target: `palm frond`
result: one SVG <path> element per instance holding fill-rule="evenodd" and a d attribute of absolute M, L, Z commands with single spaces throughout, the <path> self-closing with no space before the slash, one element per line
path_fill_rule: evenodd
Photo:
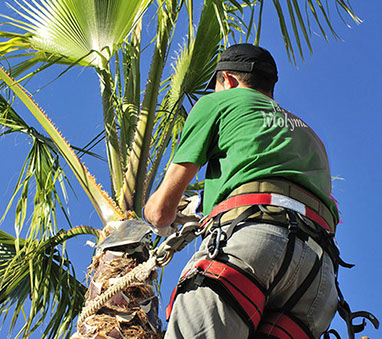
<path fill-rule="evenodd" d="M 56 205 L 58 204 L 70 225 L 65 206 L 61 202 L 56 186 L 61 186 L 61 194 L 66 200 L 66 189 L 64 183 L 66 177 L 58 161 L 58 150 L 52 142 L 47 140 L 34 129 L 27 125 L 23 119 L 13 110 L 4 98 L 0 95 L 0 124 L 8 128 L 1 134 L 6 134 L 14 132 L 23 132 L 30 136 L 33 141 L 29 152 L 23 166 L 13 194 L 8 204 L 2 220 L 4 219 L 17 195 L 20 191 L 21 194 L 16 205 L 15 222 L 15 228 L 17 236 L 21 233 L 27 213 L 31 182 L 33 181 L 34 191 L 34 195 L 33 206 L 34 210 L 28 237 L 35 237 L 36 234 L 51 235 L 55 233 L 56 229 Z"/>
<path fill-rule="evenodd" d="M 311 36 L 312 32 L 311 19 L 313 21 L 321 33 L 322 37 L 327 41 L 330 35 L 337 39 L 338 36 L 330 18 L 330 10 L 336 8 L 339 15 L 342 19 L 342 13 L 349 15 L 350 19 L 357 24 L 361 21 L 355 14 L 349 3 L 342 0 L 332 0 L 330 3 L 331 6 L 324 6 L 321 0 L 305 0 L 301 3 L 296 0 L 273 0 L 273 7 L 275 8 L 279 22 L 279 26 L 283 37 L 285 47 L 289 58 L 296 63 L 296 55 L 293 40 L 294 39 L 300 55 L 303 60 L 304 54 L 302 42 L 300 38 L 300 30 L 302 33 L 306 44 L 310 52 L 312 52 Z M 255 41 L 258 45 L 260 38 L 260 30 L 259 28 Z M 305 20 L 300 8 L 305 7 Z M 261 12 L 258 21 L 258 27 L 261 27 Z M 260 0 L 262 8 L 264 0 Z M 293 33 L 289 33 L 292 29 Z M 290 22 L 287 21 L 288 17 Z"/>
<path fill-rule="evenodd" d="M 5 317 L 9 316 L 9 311 L 12 310 L 11 330 L 22 313 L 29 308 L 29 315 L 19 334 L 20 336 L 27 337 L 37 329 L 45 319 L 49 319 L 46 325 L 42 338 L 48 337 L 50 338 L 62 336 L 68 338 L 72 329 L 72 322 L 79 312 L 84 302 L 84 296 L 86 289 L 81 283 L 76 280 L 71 263 L 65 254 L 58 247 L 74 236 L 85 234 L 98 235 L 97 231 L 90 227 L 78 227 L 67 231 L 60 231 L 55 236 L 42 240 L 33 239 L 27 240 L 15 238 L 0 229 L 0 312 Z"/>
<path fill-rule="evenodd" d="M 4 70 L 0 68 L 0 76 L 3 80 L 19 98 L 36 118 L 44 129 L 50 136 L 54 142 L 67 163 L 68 163 L 96 209 L 103 223 L 106 224 L 108 221 L 123 218 L 124 216 L 112 199 L 101 188 L 75 154 L 73 150 L 43 111 L 38 106 L 19 84 L 16 83 Z"/>
<path fill-rule="evenodd" d="M 122 160 L 119 139 L 116 122 L 113 88 L 115 85 L 112 75 L 106 64 L 102 69 L 96 70 L 100 80 L 101 93 L 103 110 L 103 117 L 105 133 L 105 137 L 108 160 L 110 177 L 112 186 L 112 196 L 118 200 L 122 192 L 123 175 L 122 164 Z"/>
<path fill-rule="evenodd" d="M 171 32 L 174 27 L 179 14 L 180 8 L 183 4 L 183 0 L 177 1 L 178 0 L 163 1 L 159 1 L 157 29 L 157 38 L 144 97 L 137 124 L 136 130 L 124 183 L 122 196 L 125 209 L 134 211 L 140 214 L 144 198 L 144 191 L 146 176 L 146 172 L 151 141 L 152 132 L 154 124 L 158 97 L 162 74 L 167 56 Z"/>
<path fill-rule="evenodd" d="M 24 30 L 28 34 L 15 36 L 4 48 L 7 52 L 16 48 L 30 48 L 45 52 L 51 55 L 59 55 L 64 57 L 66 63 L 73 63 L 93 51 L 82 63 L 98 67 L 102 66 L 104 57 L 108 60 L 114 55 L 141 17 L 151 2 L 151 0 L 130 1 L 118 0 L 103 1 L 85 0 L 64 0 L 60 1 L 46 0 L 39 3 L 34 0 L 13 0 L 17 6 L 9 5 L 21 16 L 22 20 L 2 16 L 9 20 L 9 24 Z"/>
<path fill-rule="evenodd" d="M 136 27 L 131 36 L 130 42 L 125 44 L 122 53 L 123 66 L 124 88 L 120 113 L 117 117 L 121 128 L 120 137 L 120 141 L 124 167 L 126 168 L 131 149 L 139 112 L 140 108 L 140 87 L 141 83 L 140 78 L 141 35 L 142 31 L 142 21 Z"/>

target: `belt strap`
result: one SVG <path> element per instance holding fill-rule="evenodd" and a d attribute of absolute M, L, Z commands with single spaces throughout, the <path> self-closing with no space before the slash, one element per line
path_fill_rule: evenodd
<path fill-rule="evenodd" d="M 274 177 L 276 178 L 269 178 L 252 181 L 244 184 L 235 189 L 230 195 L 230 197 L 232 196 L 251 193 L 275 193 L 290 197 L 302 203 L 319 215 L 329 224 L 334 231 L 336 222 L 334 216 L 326 205 L 314 194 L 303 187 L 285 179 Z"/>
<path fill-rule="evenodd" d="M 327 206 L 318 198 L 312 193 L 306 189 L 288 180 L 277 178 L 268 178 L 249 182 L 242 185 L 237 188 L 230 194 L 228 199 L 237 196 L 258 193 L 269 193 L 277 194 L 288 197 L 305 206 L 306 206 L 308 215 L 305 217 L 312 219 L 311 217 L 315 215 L 319 216 L 319 220 L 323 219 L 323 223 L 330 229 L 329 232 L 334 234 L 336 227 L 336 221 L 333 215 Z M 228 216 L 228 220 L 235 219 Z"/>
<path fill-rule="evenodd" d="M 272 283 L 271 283 L 267 292 L 267 295 L 271 295 L 270 294 L 276 286 L 279 283 L 286 273 L 288 269 L 292 259 L 294 253 L 296 238 L 296 234 L 298 230 L 298 224 L 297 226 L 296 216 L 292 213 L 288 213 L 289 219 L 289 224 L 288 241 L 284 258 L 279 270 L 274 279 Z"/>
<path fill-rule="evenodd" d="M 207 224 L 209 220 L 220 214 L 228 211 L 234 208 L 245 206 L 262 204 L 283 207 L 301 214 L 314 221 L 327 231 L 333 233 L 332 229 L 324 219 L 314 211 L 300 202 L 290 197 L 275 193 L 255 193 L 251 194 L 246 194 L 230 197 L 219 204 L 213 209 L 211 213 L 204 222 L 203 225 Z"/>

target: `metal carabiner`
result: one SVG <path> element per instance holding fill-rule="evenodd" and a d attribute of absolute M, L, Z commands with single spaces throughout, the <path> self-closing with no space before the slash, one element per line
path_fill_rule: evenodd
<path fill-rule="evenodd" d="M 216 228 L 211 232 L 211 237 L 209 241 L 207 246 L 208 248 L 209 255 L 211 259 L 215 259 L 219 253 L 220 244 L 222 233 L 222 231 L 220 227 Z"/>
<path fill-rule="evenodd" d="M 157 247 L 159 248 L 154 249 L 151 255 L 156 257 L 156 265 L 159 267 L 163 267 L 167 265 L 172 259 L 174 255 L 175 251 L 173 249 L 169 248 L 161 248 Z"/>
<path fill-rule="evenodd" d="M 188 222 L 177 232 L 171 235 L 157 248 L 153 251 L 153 255 L 157 256 L 157 261 L 158 265 L 162 267 L 168 264 L 171 260 L 175 252 L 181 251 L 183 248 L 200 234 L 201 225 L 196 222 Z"/>

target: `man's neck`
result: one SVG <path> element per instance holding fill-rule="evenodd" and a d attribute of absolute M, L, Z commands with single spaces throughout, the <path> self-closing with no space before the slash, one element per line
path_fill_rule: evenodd
<path fill-rule="evenodd" d="M 240 85 L 235 88 L 246 88 L 253 89 L 267 96 L 272 99 L 274 99 L 273 96 L 273 95 L 272 91 L 266 91 L 259 89 L 255 89 L 247 86 L 241 83 L 238 84 Z"/>

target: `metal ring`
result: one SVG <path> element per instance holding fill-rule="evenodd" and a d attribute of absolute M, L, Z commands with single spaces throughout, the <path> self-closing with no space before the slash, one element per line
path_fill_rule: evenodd
<path fill-rule="evenodd" d="M 159 267 L 163 267 L 167 265 L 172 259 L 174 255 L 174 250 L 172 249 L 167 249 L 169 250 L 164 250 L 164 255 L 160 256 L 157 256 L 157 253 L 154 254 L 158 257 L 156 259 L 157 264 Z"/>

